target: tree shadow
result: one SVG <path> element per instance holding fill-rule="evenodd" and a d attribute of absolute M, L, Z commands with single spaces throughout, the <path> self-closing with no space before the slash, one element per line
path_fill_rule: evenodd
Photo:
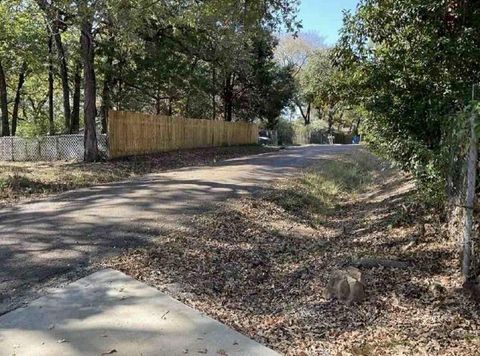
<path fill-rule="evenodd" d="M 422 211 L 405 211 L 413 194 L 408 179 L 398 176 L 389 178 L 375 190 L 366 192 L 354 203 L 342 203 L 319 224 L 314 224 L 316 233 L 312 234 L 307 215 L 301 211 L 286 209 L 277 199 L 271 199 L 262 192 L 242 205 L 214 210 L 205 218 L 193 221 L 191 230 L 183 233 L 174 233 L 161 237 L 152 247 L 127 254 L 128 263 L 121 257 L 112 262 L 112 266 L 160 288 L 168 283 L 180 283 L 185 294 L 178 297 L 188 303 L 202 306 L 204 311 L 258 340 L 277 347 L 279 337 L 289 345 L 295 345 L 305 335 L 320 343 L 355 332 L 369 333 L 373 330 L 387 327 L 401 335 L 406 329 L 396 329 L 395 319 L 404 311 L 408 317 L 403 322 L 415 328 L 415 313 L 422 313 L 426 319 L 457 320 L 463 324 L 478 319 L 474 314 L 475 305 L 473 301 L 465 301 L 465 294 L 456 288 L 437 286 L 438 282 L 455 275 L 455 251 L 441 243 L 436 236 L 418 237 L 418 223 L 426 220 Z M 345 262 L 364 257 L 405 261 L 409 263 L 408 268 L 361 268 L 366 280 L 367 301 L 349 307 L 334 299 L 327 299 L 323 294 L 332 270 L 344 267 Z M 291 227 L 303 225 L 308 234 L 299 234 Z M 439 333 L 445 333 L 440 323 L 433 328 Z M 419 331 L 418 338 L 426 326 L 418 324 Z M 291 351 L 290 346 L 280 351 Z M 282 190 L 279 196 L 287 194 Z"/>
<path fill-rule="evenodd" d="M 209 348 L 209 353 L 215 353 L 222 349 L 237 352 L 258 355 L 269 351 L 262 348 L 245 337 L 230 330 L 216 321 L 206 317 L 154 289 L 137 282 L 118 272 L 105 270 L 89 276 L 32 302 L 27 308 L 21 308 L 0 317 L 0 339 L 2 343 L 2 352 L 9 352 L 31 354 L 37 353 L 97 355 L 112 353 L 131 354 L 182 354 L 187 350 L 196 353 Z"/>
<path fill-rule="evenodd" d="M 307 148 L 303 147 L 284 150 L 281 154 L 271 153 L 253 157 L 245 157 L 226 161 L 215 167 L 204 167 L 186 168 L 167 173 L 150 175 L 126 181 L 87 188 L 65 193 L 43 200 L 22 203 L 0 210 L 0 229 L 2 233 L 0 244 L 0 259 L 2 266 L 0 273 L 0 314 L 12 309 L 23 302 L 18 296 L 27 296 L 33 290 L 62 274 L 82 269 L 107 256 L 114 255 L 127 248 L 147 245 L 163 231 L 190 225 L 191 217 L 211 204 L 222 201 L 229 197 L 247 194 L 256 194 L 273 179 L 287 175 L 293 175 L 300 169 L 326 157 L 334 157 L 344 152 L 348 152 L 349 148 L 334 149 L 316 146 Z"/>

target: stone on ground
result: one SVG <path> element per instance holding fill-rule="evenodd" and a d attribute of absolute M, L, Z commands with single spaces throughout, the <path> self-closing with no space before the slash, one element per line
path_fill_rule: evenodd
<path fill-rule="evenodd" d="M 365 297 L 364 282 L 362 274 L 359 269 L 352 267 L 345 268 L 347 269 L 333 271 L 327 286 L 327 296 L 331 298 L 334 297 L 344 302 L 349 305 L 355 303 L 361 302 Z"/>

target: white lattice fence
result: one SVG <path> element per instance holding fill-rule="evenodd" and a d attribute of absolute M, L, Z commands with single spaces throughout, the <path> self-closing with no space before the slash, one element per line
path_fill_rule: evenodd
<path fill-rule="evenodd" d="M 84 136 L 76 135 L 45 136 L 34 138 L 8 137 L 0 137 L 0 161 L 43 161 L 66 160 L 83 160 L 84 148 Z M 106 135 L 98 135 L 98 143 L 99 151 L 106 155 L 107 151 L 107 140 Z"/>

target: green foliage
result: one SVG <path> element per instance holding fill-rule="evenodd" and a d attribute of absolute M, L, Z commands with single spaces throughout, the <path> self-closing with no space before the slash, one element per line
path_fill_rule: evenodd
<path fill-rule="evenodd" d="M 277 125 L 278 141 L 279 145 L 288 145 L 293 144 L 295 133 L 294 125 L 291 121 L 287 120 L 284 118 L 280 118 L 278 121 Z"/>
<path fill-rule="evenodd" d="M 363 114 L 361 105 L 357 104 L 353 104 L 348 101 L 346 96 L 347 80 L 346 74 L 335 66 L 332 49 L 319 49 L 311 54 L 303 70 L 299 76 L 299 86 L 301 94 L 307 102 L 311 103 L 317 113 L 318 119 L 326 122 L 328 132 L 333 132 L 335 127 L 339 127 L 352 133 L 353 131 L 357 132 L 361 123 Z"/>
<path fill-rule="evenodd" d="M 333 106 L 338 102 L 337 92 L 332 90 L 335 83 L 335 77 L 337 74 L 330 58 L 329 50 L 322 49 L 315 52 L 309 59 L 301 76 L 300 81 L 305 96 L 318 108 L 322 108 Z"/>
<path fill-rule="evenodd" d="M 0 2 L 0 60 L 6 73 L 9 111 L 13 111 L 13 101 L 20 71 L 23 65 L 27 65 L 27 75 L 20 99 L 18 134 L 28 136 L 44 134 L 49 131 L 48 74 L 49 60 L 48 45 L 49 35 L 57 28 L 64 49 L 70 88 L 70 97 L 73 103 L 74 73 L 81 63 L 79 39 L 82 21 L 87 15 L 95 17 L 95 69 L 97 81 L 97 101 L 106 111 L 110 108 L 205 119 L 227 119 L 226 111 L 231 107 L 233 120 L 264 120 L 269 127 L 274 127 L 283 109 L 289 105 L 294 90 L 291 67 L 278 65 L 273 58 L 273 51 L 277 43 L 273 34 L 281 29 L 294 32 L 301 26 L 296 18 L 298 0 L 268 0 L 260 2 L 242 2 L 230 0 L 187 1 L 115 0 L 90 1 L 78 0 L 47 1 L 33 0 L 5 0 Z M 54 40 L 52 57 L 54 77 L 54 115 L 57 132 L 65 131 L 65 126 L 60 62 Z"/>
<path fill-rule="evenodd" d="M 284 108 L 288 106 L 292 100 L 295 89 L 294 81 L 292 75 L 292 69 L 290 66 L 280 67 L 273 61 L 273 49 L 276 42 L 270 34 L 265 34 L 265 36 L 257 41 L 255 45 L 249 70 L 237 79 L 240 85 L 249 89 L 245 91 L 240 95 L 236 104 L 236 110 L 241 118 L 248 121 L 254 118 L 258 118 L 265 122 L 267 129 L 276 129 L 279 118 Z"/>
<path fill-rule="evenodd" d="M 42 78 L 42 73 L 45 69 L 44 64 L 46 60 L 46 55 L 47 49 L 42 42 L 45 29 L 42 24 L 43 20 L 35 5 L 29 1 L 9 0 L 5 0 L 0 3 L 0 63 L 5 71 L 7 86 L 7 100 L 12 107 L 16 92 L 19 73 L 24 72 L 28 82 L 38 81 L 35 85 L 26 85 L 23 90 L 23 96 L 26 100 L 23 101 L 22 109 L 20 113 L 19 118 L 25 126 L 31 125 L 33 118 L 40 110 L 36 104 L 40 103 L 35 99 L 40 96 L 44 97 L 43 93 L 39 93 L 38 78 Z M 13 108 L 9 108 L 10 113 Z M 45 83 L 44 78 L 42 84 Z"/>
<path fill-rule="evenodd" d="M 177 1 L 150 6 L 146 12 L 142 6 L 131 4 L 129 19 L 135 14 L 136 21 L 127 20 L 131 27 L 124 30 L 125 17 L 123 7 L 119 7 L 113 14 L 110 33 L 120 34 L 106 39 L 105 48 L 114 47 L 112 72 L 123 72 L 124 86 L 113 90 L 114 101 L 121 103 L 126 109 L 197 118 L 218 118 L 231 119 L 226 113 L 231 110 L 233 120 L 264 120 L 273 127 L 282 110 L 288 103 L 291 95 L 289 69 L 278 66 L 273 60 L 273 49 L 277 44 L 272 34 L 281 24 L 292 30 L 298 27 L 296 16 L 297 1 L 271 0 L 261 4 L 254 2 L 246 3 L 228 0 L 212 0 L 204 2 L 188 1 Z"/>
<path fill-rule="evenodd" d="M 310 125 L 304 125 L 304 122 L 300 120 L 296 120 L 293 124 L 294 136 L 296 137 L 297 143 L 311 143 L 312 138 L 317 137 L 324 135 L 327 130 L 327 125 L 324 121 L 318 120 L 314 120 Z M 323 142 L 318 142 L 314 140 L 316 144 L 317 143 L 325 143 Z"/>
<path fill-rule="evenodd" d="M 457 131 L 464 123 L 460 114 L 471 102 L 472 84 L 480 82 L 480 5 L 476 2 L 441 2 L 433 0 L 419 2 L 414 0 L 392 1 L 363 0 L 355 14 L 346 14 L 341 37 L 334 51 L 336 64 L 343 73 L 342 96 L 351 105 L 361 105 L 368 113 L 365 117 L 365 138 L 375 150 L 398 162 L 401 167 L 413 173 L 425 193 L 433 201 L 441 202 L 445 199 L 444 186 L 450 172 L 446 167 L 451 155 L 445 156 L 451 144 L 458 144 L 456 137 L 463 131 Z"/>

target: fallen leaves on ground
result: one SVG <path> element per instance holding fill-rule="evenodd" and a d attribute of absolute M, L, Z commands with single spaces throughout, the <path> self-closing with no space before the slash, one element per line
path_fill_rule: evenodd
<path fill-rule="evenodd" d="M 394 173 L 377 180 L 370 190 L 357 196 L 342 197 L 326 215 L 318 216 L 285 209 L 278 199 L 289 185 L 288 180 L 279 182 L 274 189 L 260 196 L 228 201 L 209 212 L 194 217 L 190 227 L 159 237 L 154 246 L 131 251 L 104 263 L 164 291 L 258 341 L 289 355 L 478 355 L 480 350 L 479 307 L 460 287 L 455 243 L 444 239 L 435 222 L 425 213 L 407 208 L 412 186 L 399 174 Z M 411 267 L 402 269 L 388 268 L 370 268 L 361 270 L 365 275 L 367 300 L 359 304 L 350 306 L 325 297 L 325 289 L 331 272 L 352 260 L 367 257 L 407 261 Z"/>

